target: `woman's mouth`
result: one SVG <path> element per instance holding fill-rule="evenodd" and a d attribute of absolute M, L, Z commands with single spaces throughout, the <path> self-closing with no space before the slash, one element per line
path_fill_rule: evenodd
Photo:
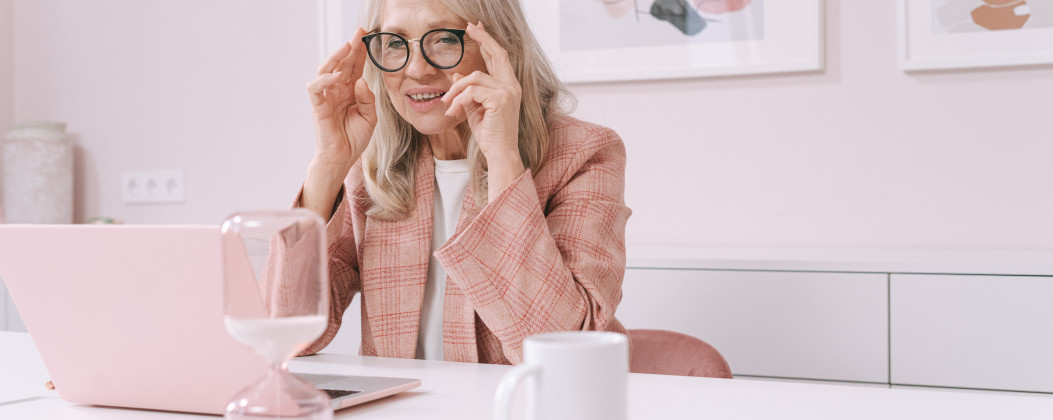
<path fill-rule="evenodd" d="M 413 109 L 419 112 L 423 112 L 427 111 L 441 103 L 441 99 L 446 92 L 427 92 L 425 93 L 417 93 L 407 94 L 410 104 Z"/>
<path fill-rule="evenodd" d="M 431 93 L 421 93 L 408 95 L 413 101 L 420 102 L 427 102 L 433 100 L 437 98 L 441 98 L 446 92 L 433 92 Z"/>

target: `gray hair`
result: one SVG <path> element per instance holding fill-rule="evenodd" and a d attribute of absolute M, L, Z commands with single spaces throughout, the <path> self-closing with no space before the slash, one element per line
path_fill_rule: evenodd
<path fill-rule="evenodd" d="M 506 51 L 522 88 L 519 125 L 519 151 L 524 166 L 536 173 L 543 165 L 550 140 L 548 126 L 551 118 L 571 112 L 575 100 L 555 74 L 540 45 L 529 29 L 519 0 L 442 0 L 442 3 L 466 22 L 481 22 L 488 32 Z M 378 123 L 370 143 L 362 157 L 366 192 L 373 203 L 367 215 L 385 220 L 406 218 L 415 207 L 414 182 L 416 161 L 428 140 L 396 112 L 382 79 L 384 73 L 371 64 L 366 65 L 365 77 L 377 99 Z M 487 200 L 487 164 L 474 139 L 469 138 L 468 157 L 471 173 L 470 183 L 475 200 L 482 206 Z M 368 0 L 362 9 L 361 26 L 368 31 L 378 31 L 382 24 L 384 0 Z"/>

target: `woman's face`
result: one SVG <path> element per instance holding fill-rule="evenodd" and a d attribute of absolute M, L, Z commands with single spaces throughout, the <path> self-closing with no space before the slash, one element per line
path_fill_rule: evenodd
<path fill-rule="evenodd" d="M 446 93 L 453 83 L 453 74 L 468 75 L 475 71 L 487 72 L 478 44 L 465 36 L 463 58 L 456 67 L 445 70 L 434 67 L 422 57 L 419 40 L 426 32 L 435 29 L 464 29 L 468 24 L 450 10 L 439 0 L 387 0 L 383 12 L 380 31 L 398 34 L 411 41 L 409 62 L 400 71 L 383 73 L 383 80 L 391 101 L 399 114 L 423 134 L 434 135 L 452 131 L 467 119 L 463 112 L 454 117 L 444 116 L 449 106 L 440 101 L 441 95 Z"/>

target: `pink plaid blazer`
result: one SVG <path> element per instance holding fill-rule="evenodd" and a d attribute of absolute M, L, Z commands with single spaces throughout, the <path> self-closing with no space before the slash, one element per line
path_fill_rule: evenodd
<path fill-rule="evenodd" d="M 522 362 L 522 341 L 530 335 L 552 331 L 580 330 L 627 331 L 615 317 L 625 268 L 624 228 L 631 211 L 623 202 L 625 150 L 621 139 L 610 129 L 567 117 L 557 117 L 550 121 L 551 142 L 545 166 L 533 175 L 529 169 L 494 201 L 480 208 L 468 191 L 454 235 L 435 254 L 448 273 L 443 310 L 443 347 L 446 360 L 508 364 Z M 352 168 L 335 211 L 327 227 L 331 292 L 330 318 L 326 333 L 303 352 L 310 355 L 324 348 L 338 332 L 343 313 L 356 293 L 362 294 L 362 355 L 405 358 L 415 357 L 431 244 L 433 221 L 434 163 L 430 148 L 425 148 L 416 165 L 416 209 L 405 220 L 383 221 L 365 215 L 369 206 L 360 161 Z"/>

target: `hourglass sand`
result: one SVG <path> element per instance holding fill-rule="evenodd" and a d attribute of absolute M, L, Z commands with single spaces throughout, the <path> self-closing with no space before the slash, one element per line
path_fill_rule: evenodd
<path fill-rule="evenodd" d="M 226 410 L 225 419 L 252 419 L 271 418 L 323 420 L 332 418 L 333 413 L 328 396 L 309 383 L 290 373 L 287 367 L 288 360 L 300 352 L 323 333 L 327 325 L 329 300 L 324 222 L 314 213 L 301 208 L 289 211 L 241 212 L 230 216 L 221 226 L 224 255 L 224 300 L 226 329 L 231 336 L 252 348 L 269 363 L 270 367 L 267 373 L 233 397 Z"/>

